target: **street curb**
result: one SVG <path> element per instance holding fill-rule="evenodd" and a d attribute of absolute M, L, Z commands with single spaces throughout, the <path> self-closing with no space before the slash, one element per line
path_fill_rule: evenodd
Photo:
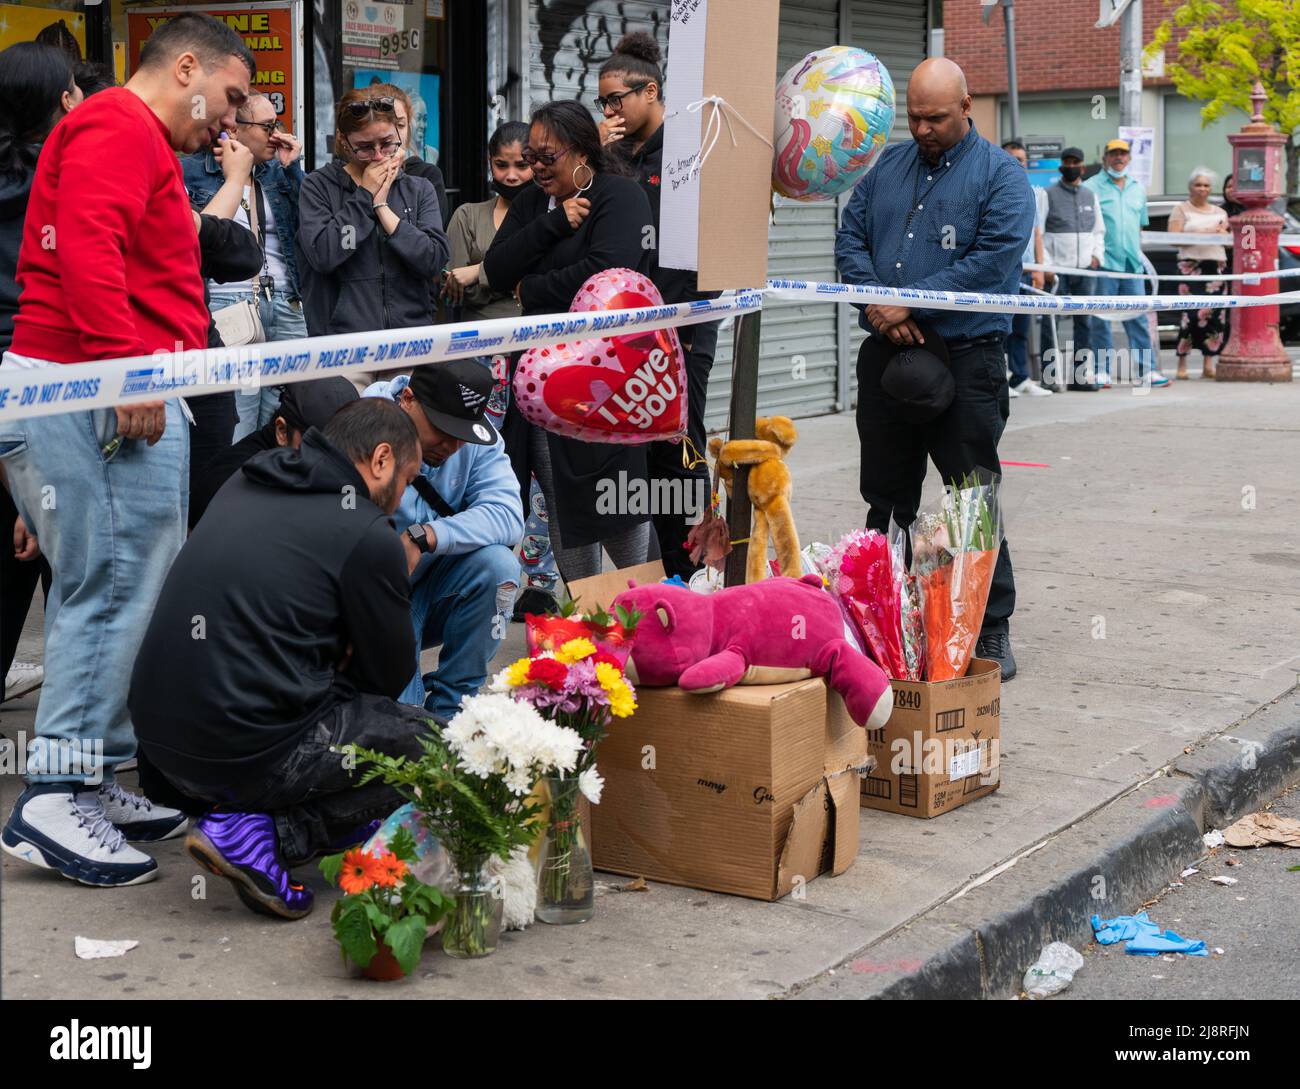
<path fill-rule="evenodd" d="M 1035 848 L 988 882 L 947 900 L 784 997 L 800 999 L 854 999 L 1007 998 L 1019 992 L 1023 974 L 1047 942 L 1064 941 L 1078 947 L 1092 939 L 1091 915 L 1126 914 L 1205 854 L 1203 832 L 1225 826 L 1300 779 L 1300 689 L 1299 685 L 1246 718 L 1205 741 L 1150 780 L 1128 790 Z"/>

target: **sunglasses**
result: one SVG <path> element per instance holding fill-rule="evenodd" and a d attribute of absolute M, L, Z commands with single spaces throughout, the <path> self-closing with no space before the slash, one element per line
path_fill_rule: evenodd
<path fill-rule="evenodd" d="M 628 96 L 639 93 L 649 86 L 649 81 L 634 86 L 622 92 L 613 93 L 609 95 L 595 98 L 595 104 L 600 111 L 611 109 L 617 112 L 621 111 L 623 99 Z"/>
<path fill-rule="evenodd" d="M 268 136 L 274 133 L 285 131 L 282 123 L 279 119 L 269 122 L 258 122 L 241 120 L 237 118 L 236 123 L 242 126 L 262 128 Z"/>
<path fill-rule="evenodd" d="M 353 118 L 361 118 L 373 112 L 395 113 L 395 99 L 389 96 L 360 100 L 347 103 L 343 108 L 343 114 Z"/>
<path fill-rule="evenodd" d="M 348 146 L 353 153 L 360 159 L 368 159 L 376 157 L 389 157 L 398 149 L 402 147 L 402 141 L 397 139 L 382 142 L 377 146 L 368 144 L 354 145 L 349 141 Z"/>
<path fill-rule="evenodd" d="M 549 168 L 572 149 L 567 147 L 555 153 L 544 152 L 540 153 L 534 151 L 530 148 L 524 148 L 521 154 L 522 159 L 531 166 L 542 165 Z"/>

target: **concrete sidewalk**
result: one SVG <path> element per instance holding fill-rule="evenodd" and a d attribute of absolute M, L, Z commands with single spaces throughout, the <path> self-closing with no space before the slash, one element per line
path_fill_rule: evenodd
<path fill-rule="evenodd" d="M 655 884 L 639 894 L 604 893 L 594 921 L 575 928 L 539 926 L 505 937 L 495 956 L 459 963 L 430 948 L 412 979 L 383 987 L 355 978 L 340 962 L 328 925 L 328 892 L 308 921 L 281 925 L 248 913 L 223 883 L 203 878 L 177 840 L 157 850 L 162 876 L 151 885 L 112 891 L 85 889 L 5 857 L 2 895 L 3 997 L 765 997 L 926 993 L 926 978 L 942 993 L 954 976 L 937 971 L 943 949 L 993 909 L 1025 931 L 1004 947 L 1008 965 L 1045 930 L 1069 931 L 1066 893 L 1043 900 L 1043 889 L 1070 865 L 1087 872 L 1089 852 L 1125 846 L 1106 897 L 1089 901 L 1086 883 L 1075 889 L 1083 915 L 1119 902 L 1143 881 L 1166 881 L 1212 809 L 1212 792 L 1188 761 L 1214 765 L 1238 723 L 1291 691 L 1300 671 L 1300 550 L 1294 541 L 1300 480 L 1300 386 L 1236 386 L 1191 381 L 1137 395 L 1126 389 L 1012 401 L 1012 421 L 1000 447 L 1007 466 L 1004 503 L 1019 595 L 1012 631 L 1021 673 L 1002 693 L 1002 789 L 931 822 L 863 810 L 859 862 L 843 876 L 810 882 L 804 900 L 770 904 Z M 862 523 L 853 417 L 844 415 L 802 421 L 794 454 L 795 510 L 803 542 L 832 540 Z M 976 935 L 965 993 L 990 993 L 1008 977 Z M 138 939 L 141 945 L 121 959 L 82 962 L 72 955 L 76 936 Z M 4 705 L 3 734 L 30 731 L 34 698 Z M 1283 701 L 1264 712 L 1275 735 L 1300 718 L 1300 703 Z M 6 816 L 21 784 L 10 775 L 0 785 L 0 806 Z M 517 652 L 521 635 L 516 625 L 503 658 Z M 1172 778 L 1149 781 L 1182 759 Z M 322 892 L 319 874 L 299 874 Z"/>

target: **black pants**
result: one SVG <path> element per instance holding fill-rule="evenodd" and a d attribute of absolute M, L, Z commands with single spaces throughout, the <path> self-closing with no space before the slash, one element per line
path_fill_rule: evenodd
<path fill-rule="evenodd" d="M 229 449 L 238 419 L 234 392 L 225 392 L 189 399 L 188 403 L 195 420 L 190 429 L 191 440 L 189 474 L 191 500 L 188 518 L 189 529 L 193 529 L 206 507 L 206 502 L 196 506 L 194 499 L 205 470 L 213 458 Z"/>
<path fill-rule="evenodd" d="M 36 587 L 39 581 L 47 594 L 52 576 L 49 566 L 43 555 L 32 561 L 20 561 L 14 556 L 13 531 L 18 515 L 17 509 L 7 489 L 0 484 L 0 698 L 3 694 L 4 679 L 14 659 L 19 641 Z"/>
<path fill-rule="evenodd" d="M 194 781 L 192 768 L 183 776 L 168 768 L 165 751 L 153 750 L 147 755 L 177 790 L 188 796 L 237 810 L 271 813 L 274 818 L 282 856 L 291 867 L 302 863 L 331 848 L 343 837 L 372 820 L 385 818 L 405 801 L 394 789 L 377 781 L 357 787 L 365 768 L 350 757 L 353 746 L 418 759 L 422 752 L 418 738 L 441 726 L 439 720 L 425 711 L 378 695 L 360 694 L 325 711 L 313 725 L 304 731 L 297 744 L 274 767 L 243 782 L 223 781 L 221 764 L 215 763 L 205 781 Z"/>
<path fill-rule="evenodd" d="M 666 575 L 679 575 L 687 581 L 699 566 L 691 563 L 685 541 L 691 529 L 688 519 L 697 518 L 707 511 L 709 480 L 708 465 L 704 458 L 706 444 L 705 413 L 709 379 L 718 340 L 718 323 L 711 322 L 681 330 L 687 377 L 688 437 L 702 463 L 687 469 L 685 462 L 689 460 L 685 443 L 656 442 L 648 445 L 647 466 L 652 495 L 658 504 L 652 516 Z M 696 504 L 702 497 L 706 511 L 696 510 Z M 669 487 L 656 487 L 654 481 L 669 481 Z"/>
<path fill-rule="evenodd" d="M 914 520 L 920 503 L 928 458 L 932 459 L 945 484 L 981 468 L 1001 474 L 998 444 L 1010 411 L 1003 339 L 949 348 L 950 364 L 956 387 L 954 400 L 942 414 L 925 424 L 913 424 L 898 416 L 880 387 L 880 377 L 892 347 L 878 337 L 868 337 L 859 351 L 857 425 L 861 446 L 860 491 L 869 508 L 866 528 L 887 532 L 891 519 L 906 527 Z M 982 633 L 1006 633 L 1015 604 L 1015 586 L 1007 543 L 1004 538 L 995 568 Z"/>

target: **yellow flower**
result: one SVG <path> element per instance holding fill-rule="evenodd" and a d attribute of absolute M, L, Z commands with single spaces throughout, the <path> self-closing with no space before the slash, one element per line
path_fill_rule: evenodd
<path fill-rule="evenodd" d="M 581 637 L 566 641 L 559 649 L 556 655 L 557 660 L 567 665 L 571 665 L 596 653 L 596 647 L 589 639 Z"/>
<path fill-rule="evenodd" d="M 610 693 L 611 699 L 611 713 L 616 717 L 629 717 L 636 709 L 637 705 L 631 689 L 624 684 Z"/>
<path fill-rule="evenodd" d="M 603 689 L 607 692 L 613 691 L 614 687 L 624 680 L 619 669 L 607 662 L 598 662 L 595 667 L 597 679 Z"/>
<path fill-rule="evenodd" d="M 507 682 L 513 686 L 521 686 L 527 683 L 531 661 L 530 657 L 524 657 L 511 664 L 507 669 Z"/>

